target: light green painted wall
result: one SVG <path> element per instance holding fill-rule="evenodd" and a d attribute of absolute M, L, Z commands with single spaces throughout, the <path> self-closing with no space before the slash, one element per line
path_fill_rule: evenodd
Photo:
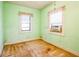
<path fill-rule="evenodd" d="M 53 7 L 53 3 L 49 6 L 41 10 L 41 24 L 42 22 L 41 30 L 41 34 L 43 37 L 43 39 L 44 37 L 46 41 L 52 44 L 56 44 L 67 49 L 68 49 L 79 52 L 79 2 L 73 2 L 69 1 L 71 2 L 56 2 L 56 8 L 58 8 L 65 5 L 66 6 L 64 12 L 64 33 L 65 31 L 64 36 L 61 36 L 48 32 L 48 13 L 51 9 L 52 11 L 54 6 Z"/>
<path fill-rule="evenodd" d="M 29 38 L 29 40 L 33 38 L 36 38 L 40 36 L 40 11 L 36 9 L 25 7 L 13 4 L 7 3 L 8 2 L 4 2 L 4 30 L 5 28 L 4 33 L 4 38 L 6 41 L 6 43 L 14 43 L 19 41 L 23 41 L 26 40 L 26 42 Z M 24 32 L 20 31 L 20 25 L 19 27 L 20 23 L 20 20 L 18 14 L 20 12 L 24 12 L 33 14 L 32 25 L 32 31 L 28 32 Z"/>
<path fill-rule="evenodd" d="M 3 22 L 3 17 L 2 19 L 3 16 L 2 11 L 3 13 L 2 9 L 3 11 L 3 2 L 0 2 L 0 54 L 1 54 L 3 47 L 3 26 L 2 28 L 3 24 L 2 26 Z"/>
<path fill-rule="evenodd" d="M 58 8 L 64 5 L 66 6 L 65 10 L 64 11 L 64 32 L 65 30 L 64 36 L 55 35 L 55 34 L 48 32 L 48 12 L 51 10 L 53 10 L 53 3 L 45 8 L 41 10 L 41 13 L 40 12 L 40 10 L 35 9 L 26 7 L 19 6 L 14 4 L 12 4 L 5 2 L 4 5 L 4 39 L 5 39 L 7 43 L 11 43 L 19 41 L 22 41 L 26 39 L 26 40 L 32 38 L 39 37 L 40 35 L 44 37 L 46 41 L 51 43 L 54 44 L 54 43 L 60 45 L 58 46 L 62 46 L 62 47 L 70 49 L 75 51 L 79 51 L 79 35 L 78 37 L 79 33 L 79 27 L 78 29 L 79 22 L 78 24 L 79 20 L 79 15 L 78 17 L 79 13 L 79 9 L 78 5 L 79 7 L 79 2 L 56 2 L 56 7 Z M 32 27 L 32 31 L 30 32 L 21 32 L 19 28 L 19 18 L 18 13 L 19 11 L 28 13 L 32 13 L 33 14 Z M 40 29 L 41 26 L 41 31 Z"/>

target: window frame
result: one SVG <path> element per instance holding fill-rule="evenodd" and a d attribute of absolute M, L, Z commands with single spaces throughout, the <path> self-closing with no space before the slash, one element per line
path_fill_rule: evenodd
<path fill-rule="evenodd" d="M 65 6 L 61 6 L 63 7 L 57 8 L 48 12 L 48 32 L 51 33 L 59 35 L 64 36 L 64 12 Z M 50 14 L 53 13 L 60 11 L 62 10 L 62 32 L 61 33 L 57 32 L 54 32 L 50 31 Z"/>
<path fill-rule="evenodd" d="M 30 32 L 32 29 L 32 25 L 31 27 L 33 15 L 30 13 L 23 12 L 19 12 L 19 16 L 20 24 L 19 28 L 20 26 L 20 31 L 26 32 Z M 22 15 L 29 15 L 31 19 L 30 20 L 29 26 L 29 30 L 22 30 L 22 25 L 20 16 Z"/>

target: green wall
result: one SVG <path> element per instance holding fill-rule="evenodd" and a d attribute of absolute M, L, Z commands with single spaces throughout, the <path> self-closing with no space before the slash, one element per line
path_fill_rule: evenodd
<path fill-rule="evenodd" d="M 2 26 L 3 21 L 2 17 L 3 13 L 2 15 L 3 10 L 2 12 L 3 6 L 3 2 L 0 2 L 0 54 L 1 54 L 3 47 L 3 24 Z"/>
<path fill-rule="evenodd" d="M 54 7 L 58 8 L 65 5 L 64 16 L 64 36 L 57 35 L 49 32 L 48 29 L 48 12 L 54 9 L 53 3 L 47 7 L 41 10 L 41 24 L 42 22 L 41 29 L 41 35 L 43 36 L 44 40 L 52 44 L 55 44 L 61 46 L 59 47 L 63 47 L 67 49 L 71 49 L 70 50 L 79 52 L 79 2 L 74 2 L 68 1 L 70 2 L 65 2 L 61 1 L 63 2 L 56 2 L 56 6 Z"/>
<path fill-rule="evenodd" d="M 7 2 L 4 2 L 4 30 L 5 28 L 4 34 L 4 38 L 6 41 L 6 43 L 14 43 L 20 41 L 25 41 L 23 40 L 27 41 L 29 38 L 29 40 L 33 38 L 38 38 L 40 35 L 40 11 L 39 10 L 27 7 L 20 6 L 15 4 L 11 4 Z M 21 31 L 20 26 L 20 20 L 18 14 L 20 12 L 24 12 L 33 14 L 32 25 L 32 31 L 28 32 L 25 32 Z"/>
<path fill-rule="evenodd" d="M 41 36 L 43 36 L 44 40 L 52 44 L 56 44 L 67 49 L 68 49 L 79 52 L 79 26 L 78 28 L 79 22 L 79 9 L 78 5 L 79 7 L 79 2 L 56 2 L 56 8 L 58 8 L 65 5 L 66 6 L 64 12 L 64 36 L 57 35 L 52 33 L 48 32 L 48 12 L 54 9 L 53 3 L 46 7 L 41 10 L 39 10 L 31 8 L 19 6 L 14 4 L 9 4 L 11 3 L 4 2 L 4 7 L 3 5 L 4 9 L 4 38 L 7 44 L 8 43 L 14 43 L 20 41 L 26 40 L 30 40 L 31 38 L 35 38 Z M 32 31 L 30 32 L 24 32 L 20 31 L 19 27 L 20 21 L 19 23 L 19 18 L 18 14 L 21 10 L 21 12 L 31 13 L 33 14 L 32 27 Z"/>

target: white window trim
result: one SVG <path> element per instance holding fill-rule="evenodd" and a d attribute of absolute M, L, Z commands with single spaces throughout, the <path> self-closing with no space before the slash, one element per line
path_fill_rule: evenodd
<path fill-rule="evenodd" d="M 32 22 L 32 19 L 33 15 L 29 13 L 21 12 L 19 12 L 19 16 L 20 24 L 20 31 L 24 32 L 28 32 L 32 31 L 32 24 L 31 26 Z M 20 17 L 20 15 L 30 15 L 31 16 L 30 19 L 31 17 L 30 21 L 30 25 L 29 30 L 22 30 L 22 25 Z"/>
<path fill-rule="evenodd" d="M 54 10 L 48 12 L 48 31 L 49 33 L 59 35 L 64 36 L 64 8 L 65 6 L 58 8 Z M 62 22 L 63 26 L 62 24 L 62 33 L 56 32 L 51 32 L 50 29 L 49 25 L 51 24 L 49 24 L 50 18 L 49 19 L 50 13 L 58 11 L 61 10 L 63 11 Z"/>

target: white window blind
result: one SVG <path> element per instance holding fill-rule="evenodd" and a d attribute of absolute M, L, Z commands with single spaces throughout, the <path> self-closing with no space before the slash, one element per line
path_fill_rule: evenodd
<path fill-rule="evenodd" d="M 62 10 L 57 10 L 59 11 L 50 13 L 49 19 L 50 17 L 49 23 L 49 27 L 54 26 L 58 26 L 62 25 L 62 20 L 63 14 Z"/>
<path fill-rule="evenodd" d="M 31 15 L 26 14 L 22 14 L 20 15 L 21 23 L 21 30 L 26 31 L 30 31 L 31 25 Z"/>

